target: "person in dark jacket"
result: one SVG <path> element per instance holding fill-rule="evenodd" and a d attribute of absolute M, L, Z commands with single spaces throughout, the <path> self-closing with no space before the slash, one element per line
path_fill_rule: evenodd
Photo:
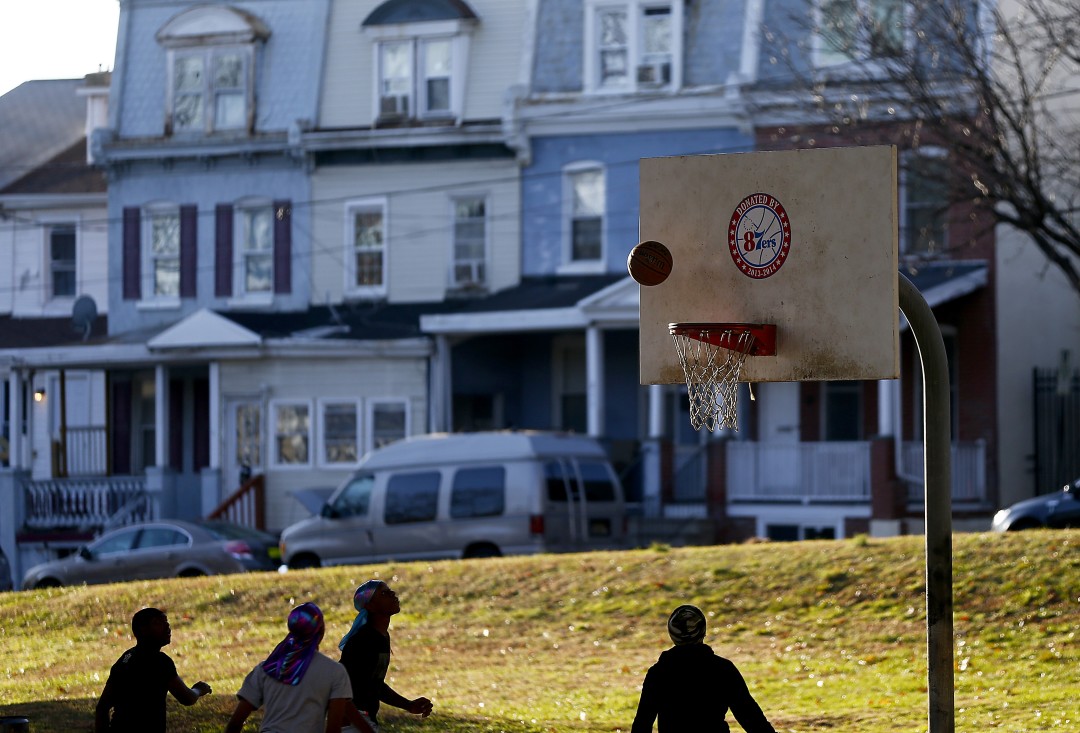
<path fill-rule="evenodd" d="M 732 662 L 717 655 L 704 642 L 707 621 L 701 610 L 691 605 L 682 605 L 674 610 L 668 620 L 668 632 L 675 646 L 661 654 L 658 661 L 647 671 L 631 733 L 650 733 L 658 717 L 658 733 L 729 733 L 730 729 L 725 719 L 729 709 L 746 733 L 776 733 L 752 696 L 741 674 Z"/>
<path fill-rule="evenodd" d="M 126 651 L 111 668 L 109 677 L 95 709 L 95 733 L 166 733 L 166 694 L 171 693 L 182 705 L 189 706 L 212 692 L 210 685 L 202 681 L 189 688 L 181 679 L 171 658 L 160 650 L 171 642 L 171 628 L 166 613 L 156 608 L 144 608 L 133 615 L 131 626 L 137 645 Z"/>

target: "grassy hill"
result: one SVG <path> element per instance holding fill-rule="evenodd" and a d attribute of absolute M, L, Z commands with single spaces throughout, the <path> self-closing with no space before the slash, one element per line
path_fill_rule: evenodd
<path fill-rule="evenodd" d="M 876 733 L 926 730 L 926 660 L 923 539 L 907 537 L 669 549 L 660 547 L 623 552 L 363 566 L 0 594 L 0 715 L 27 715 L 34 733 L 91 731 L 93 708 L 113 661 L 132 644 L 128 623 L 134 610 L 151 604 L 169 612 L 174 640 L 167 649 L 188 685 L 203 678 L 216 692 L 190 709 L 169 701 L 170 731 L 221 731 L 243 677 L 284 635 L 287 612 L 298 603 L 314 600 L 326 614 L 328 630 L 323 649 L 336 659 L 336 643 L 352 621 L 351 590 L 371 576 L 386 580 L 398 591 L 404 611 L 394 619 L 390 685 L 409 697 L 428 695 L 435 703 L 435 715 L 423 722 L 392 709 L 383 712 L 384 731 L 461 732 L 626 731 L 632 721 L 644 672 L 668 644 L 665 617 L 678 603 L 695 603 L 710 616 L 708 644 L 738 665 L 759 703 L 778 731 L 854 731 Z M 1078 731 L 1080 723 L 1080 533 L 1035 531 L 1009 535 L 967 534 L 954 538 L 956 731 Z"/>

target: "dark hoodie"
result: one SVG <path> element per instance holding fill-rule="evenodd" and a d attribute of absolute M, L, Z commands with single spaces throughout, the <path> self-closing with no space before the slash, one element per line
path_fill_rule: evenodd
<path fill-rule="evenodd" d="M 631 733 L 651 733 L 654 720 L 658 717 L 658 733 L 730 733 L 725 718 L 728 708 L 747 733 L 776 733 L 751 695 L 740 673 L 732 662 L 714 654 L 710 647 L 702 643 L 691 643 L 673 647 L 661 654 L 658 661 L 647 672 Z"/>

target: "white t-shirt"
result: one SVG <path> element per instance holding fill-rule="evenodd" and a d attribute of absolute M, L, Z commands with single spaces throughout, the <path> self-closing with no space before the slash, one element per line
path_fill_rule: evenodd
<path fill-rule="evenodd" d="M 259 733 L 324 733 L 327 708 L 331 699 L 352 699 L 351 685 L 345 667 L 317 651 L 300 683 L 294 686 L 282 683 L 266 674 L 260 663 L 245 678 L 238 695 L 256 708 L 265 707 Z"/>

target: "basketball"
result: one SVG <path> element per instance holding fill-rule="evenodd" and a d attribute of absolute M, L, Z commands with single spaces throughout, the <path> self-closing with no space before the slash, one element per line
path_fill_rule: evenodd
<path fill-rule="evenodd" d="M 631 251 L 627 260 L 628 271 L 635 281 L 644 286 L 655 286 L 665 281 L 672 271 L 673 261 L 671 253 L 665 245 L 656 241 L 648 240 L 637 244 Z"/>

